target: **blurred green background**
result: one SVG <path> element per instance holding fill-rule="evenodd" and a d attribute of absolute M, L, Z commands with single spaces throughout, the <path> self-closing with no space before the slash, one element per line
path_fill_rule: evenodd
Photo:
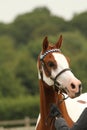
<path fill-rule="evenodd" d="M 38 84 L 37 63 L 37 57 L 41 50 L 43 38 L 47 35 L 50 42 L 55 43 L 59 37 L 60 34 L 64 35 L 63 36 L 63 44 L 61 49 L 63 53 L 71 59 L 70 64 L 73 73 L 82 81 L 83 87 L 83 92 L 87 92 L 87 56 L 86 58 L 87 52 L 87 12 L 84 12 L 80 14 L 74 16 L 70 21 L 66 21 L 62 18 L 51 14 L 50 10 L 46 9 L 48 8 L 42 7 L 44 8 L 37 8 L 32 11 L 32 12 L 17 16 L 15 20 L 11 23 L 8 24 L 0 23 L 0 120 L 20 119 L 25 117 L 26 116 L 33 118 L 37 117 L 39 112 L 39 89 Z"/>

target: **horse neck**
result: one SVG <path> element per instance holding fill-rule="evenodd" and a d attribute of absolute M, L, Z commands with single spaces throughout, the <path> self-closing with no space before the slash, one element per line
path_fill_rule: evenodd
<path fill-rule="evenodd" d="M 50 87 L 41 80 L 39 80 L 40 92 L 40 108 L 41 118 L 41 122 L 43 126 L 45 129 L 46 130 L 45 123 L 49 113 L 50 109 L 50 105 L 53 103 L 56 103 L 54 104 L 58 105 L 58 107 L 60 110 L 67 123 L 70 127 L 73 125 L 73 122 L 69 116 L 66 108 L 65 102 L 63 101 L 60 105 L 58 104 L 60 100 L 61 102 L 62 98 L 62 95 L 60 94 L 54 93 L 56 92 L 52 89 L 54 88 L 48 88 Z"/>
<path fill-rule="evenodd" d="M 51 104 L 56 102 L 55 97 L 55 90 L 54 92 L 53 88 L 49 88 L 49 86 L 42 81 L 40 79 L 39 83 L 40 89 L 40 107 L 41 119 L 43 123 L 44 124 L 46 120 L 49 113 L 50 107 Z"/>

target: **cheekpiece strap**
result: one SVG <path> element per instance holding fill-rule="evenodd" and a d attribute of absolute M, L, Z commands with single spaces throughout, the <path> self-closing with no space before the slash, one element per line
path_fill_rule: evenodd
<path fill-rule="evenodd" d="M 60 49 L 52 49 L 45 52 L 45 53 L 40 55 L 40 60 L 44 60 L 43 59 L 48 53 L 57 52 L 61 52 Z"/>

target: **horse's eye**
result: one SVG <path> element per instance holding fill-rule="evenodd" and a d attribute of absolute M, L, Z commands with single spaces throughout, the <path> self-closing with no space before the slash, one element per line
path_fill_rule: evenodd
<path fill-rule="evenodd" d="M 48 64 L 49 67 L 54 67 L 55 65 L 53 62 L 49 61 Z"/>

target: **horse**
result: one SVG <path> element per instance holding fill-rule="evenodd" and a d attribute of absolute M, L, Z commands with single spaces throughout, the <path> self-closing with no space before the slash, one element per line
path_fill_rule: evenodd
<path fill-rule="evenodd" d="M 84 109 L 87 108 L 87 93 L 82 93 L 80 96 L 73 99 L 69 98 L 66 100 L 65 101 L 66 107 L 69 115 L 74 122 L 76 122 L 79 118 Z M 67 96 L 67 95 L 66 94 L 66 96 Z M 76 110 L 78 111 L 75 111 Z"/>
<path fill-rule="evenodd" d="M 63 53 L 62 53 L 60 49 L 63 39 L 61 34 L 58 40 L 54 45 L 48 41 L 48 37 L 46 36 L 43 41 L 42 50 L 39 55 L 38 58 L 37 63 L 38 75 L 39 81 L 40 99 L 40 113 L 37 122 L 35 130 L 55 130 L 54 125 L 54 123 L 49 123 L 51 122 L 51 118 L 48 119 L 48 116 L 50 112 L 50 108 L 51 104 L 56 104 L 60 110 L 67 123 L 69 126 L 70 128 L 73 124 L 73 122 L 72 120 L 68 114 L 65 104 L 64 99 L 63 93 L 66 93 L 70 98 L 74 98 L 80 95 L 81 93 L 82 88 L 81 81 L 75 77 L 71 70 L 69 66 L 69 62 L 67 57 L 65 57 Z"/>

